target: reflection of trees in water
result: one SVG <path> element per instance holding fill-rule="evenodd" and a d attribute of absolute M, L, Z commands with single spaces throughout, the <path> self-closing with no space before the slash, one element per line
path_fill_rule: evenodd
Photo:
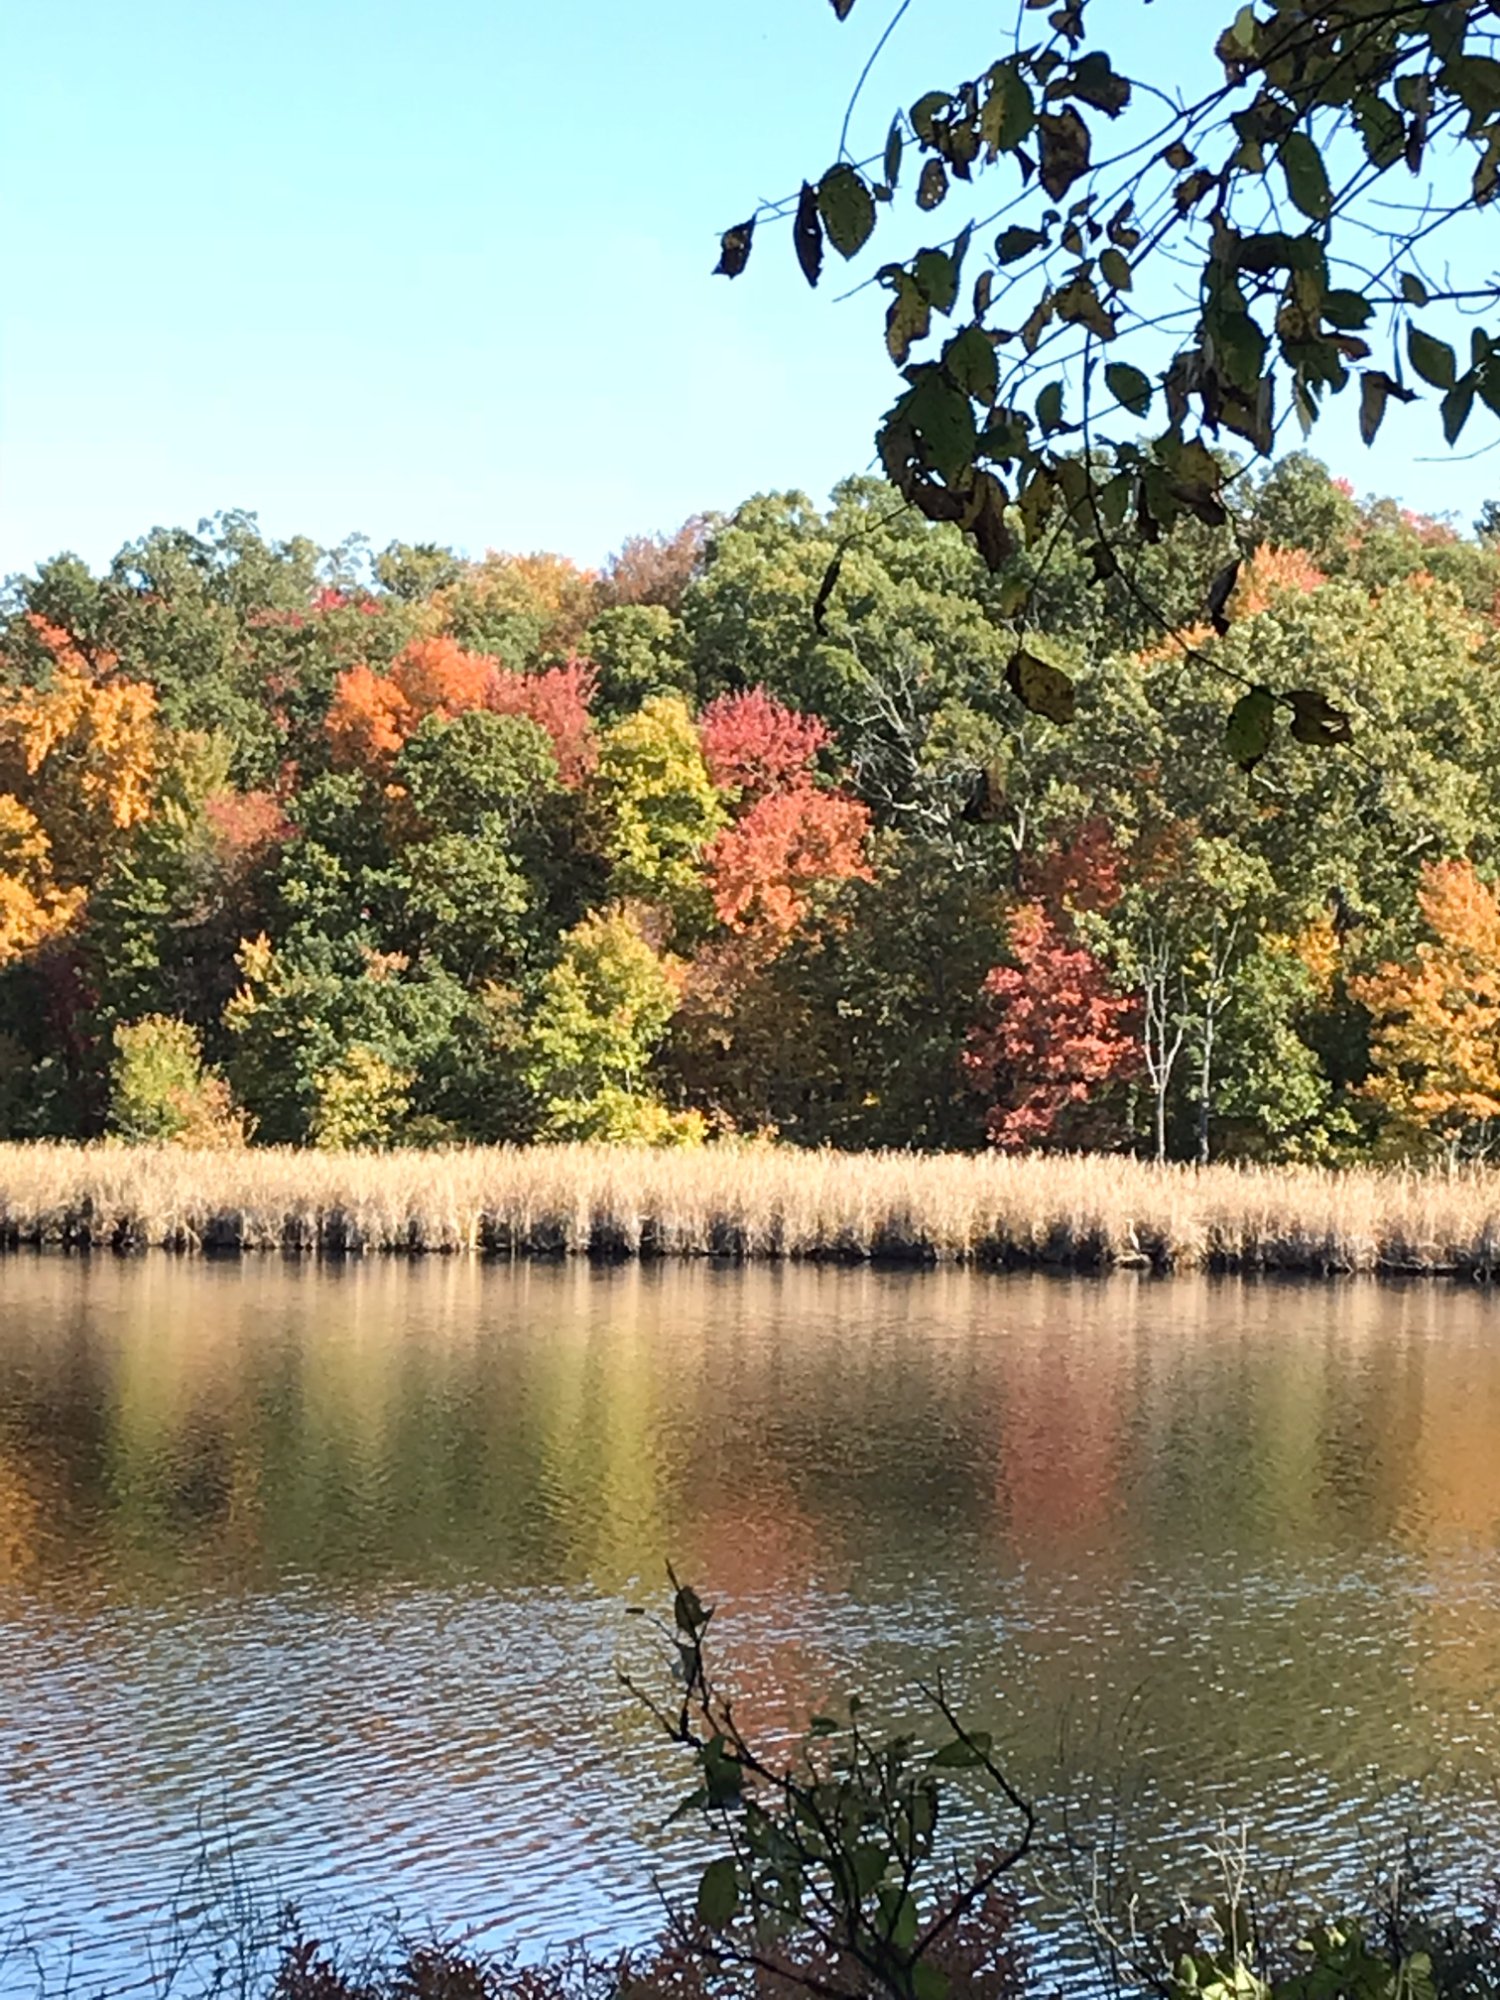
<path fill-rule="evenodd" d="M 154 1258 L 138 1265 L 6 1264 L 7 1332 L 0 1345 L 0 1519 L 12 1573 L 39 1567 L 14 1551 L 48 1540 L 47 1571 L 107 1560 L 117 1579 L 184 1566 L 253 1578 L 286 1569 L 426 1578 L 442 1564 L 496 1582 L 591 1581 L 609 1591 L 653 1581 L 669 1554 L 738 1597 L 794 1588 L 872 1561 L 908 1562 L 927 1535 L 1042 1562 L 1082 1548 L 1114 1572 L 1132 1546 L 1293 1554 L 1386 1536 L 1432 1552 L 1500 1535 L 1500 1362 L 1484 1331 L 1500 1307 L 1453 1292 L 991 1280 L 943 1273 L 893 1280 L 874 1273 L 568 1269 L 192 1267 Z"/>

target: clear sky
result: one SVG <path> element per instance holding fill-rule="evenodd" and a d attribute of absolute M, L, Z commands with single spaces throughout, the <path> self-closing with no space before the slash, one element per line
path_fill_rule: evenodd
<path fill-rule="evenodd" d="M 2 44 L 11 85 L 0 140 L 8 267 L 0 301 L 0 574 L 70 547 L 98 565 L 135 534 L 235 506 L 256 510 L 269 534 L 442 541 L 465 550 L 555 548 L 592 564 L 631 532 L 661 530 L 770 486 L 801 486 L 820 498 L 838 476 L 869 463 L 873 428 L 896 383 L 879 347 L 882 293 L 835 304 L 832 284 L 809 294 L 784 242 L 766 238 L 737 284 L 710 276 L 720 229 L 833 158 L 844 100 L 890 0 L 863 0 L 842 28 L 824 0 L 152 0 L 50 0 L 11 9 Z M 863 138 L 878 144 L 895 104 L 920 86 L 974 73 L 1011 17 L 992 0 L 917 0 L 869 88 Z M 1489 491 L 1493 460 L 1452 464 L 1407 413 L 1393 411 L 1376 453 L 1363 452 L 1346 420 L 1320 430 L 1317 449 L 1354 482 L 1468 519 Z M 1169 77 L 1186 28 L 1202 43 L 1203 0 L 1162 0 L 1139 15 L 1137 64 Z"/>

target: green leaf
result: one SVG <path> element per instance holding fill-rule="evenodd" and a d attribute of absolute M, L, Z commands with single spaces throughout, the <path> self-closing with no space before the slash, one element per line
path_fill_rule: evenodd
<path fill-rule="evenodd" d="M 1326 220 L 1332 209 L 1332 190 L 1321 154 L 1308 133 L 1298 130 L 1289 134 L 1280 147 L 1279 158 L 1286 181 L 1289 198 L 1299 211 L 1314 221 Z"/>
<path fill-rule="evenodd" d="M 1361 377 L 1359 427 L 1361 438 L 1366 446 L 1372 444 L 1379 430 L 1386 410 L 1391 378 L 1379 371 L 1367 371 Z"/>
<path fill-rule="evenodd" d="M 936 1966 L 925 1960 L 920 1960 L 912 1967 L 911 1978 L 915 2000 L 950 2000 L 951 1982 L 948 1976 Z"/>
<path fill-rule="evenodd" d="M 963 266 L 972 237 L 973 229 L 971 224 L 965 224 L 954 241 L 950 252 L 954 273 L 955 294 L 957 289 Z"/>
<path fill-rule="evenodd" d="M 935 469 L 952 484 L 972 464 L 977 440 L 976 426 L 970 399 L 935 367 L 929 368 L 904 402 L 905 417 L 922 438 Z"/>
<path fill-rule="evenodd" d="M 1115 118 L 1129 103 L 1133 92 L 1129 81 L 1114 70 L 1108 56 L 1101 50 L 1093 50 L 1079 59 L 1068 74 L 1049 88 L 1049 95 L 1073 97 Z"/>
<path fill-rule="evenodd" d="M 1432 386 L 1446 390 L 1453 388 L 1457 380 L 1456 357 L 1451 346 L 1427 334 L 1414 325 L 1409 325 L 1407 332 L 1408 355 L 1414 371 Z"/>
<path fill-rule="evenodd" d="M 1500 108 L 1500 62 L 1478 53 L 1452 57 L 1445 65 L 1442 78 L 1443 87 L 1457 95 L 1477 120 L 1484 121 Z"/>
<path fill-rule="evenodd" d="M 1237 388 L 1249 393 L 1259 381 L 1268 345 L 1264 332 L 1251 315 L 1243 311 L 1210 310 L 1205 316 L 1205 327 L 1217 366 Z"/>
<path fill-rule="evenodd" d="M 933 1768 L 958 1769 L 972 1768 L 980 1764 L 981 1758 L 977 1749 L 969 1742 L 961 1738 L 956 1738 L 935 1752 L 930 1760 Z"/>
<path fill-rule="evenodd" d="M 1100 271 L 1106 282 L 1115 293 L 1123 293 L 1131 290 L 1133 282 L 1131 268 L 1127 258 L 1115 247 L 1107 247 L 1100 253 L 1099 260 Z"/>
<path fill-rule="evenodd" d="M 1114 339 L 1118 324 L 1088 278 L 1076 277 L 1055 294 L 1052 305 L 1057 317 L 1066 323 L 1084 324 L 1102 340 Z"/>
<path fill-rule="evenodd" d="M 726 1856 L 708 1863 L 700 1879 L 696 1899 L 696 1913 L 700 1922 L 712 1930 L 723 1929 L 736 1915 L 740 1906 L 740 1890 L 734 1861 Z"/>
<path fill-rule="evenodd" d="M 898 270 L 896 278 L 896 295 L 887 311 L 886 322 L 886 341 L 888 352 L 897 366 L 905 366 L 913 343 L 929 334 L 932 308 L 915 280 L 906 272 Z"/>
<path fill-rule="evenodd" d="M 822 579 L 812 607 L 812 622 L 815 630 L 820 634 L 824 633 L 828 607 L 841 575 L 845 551 L 841 548 L 831 560 Z"/>
<path fill-rule="evenodd" d="M 856 254 L 868 239 L 875 227 L 875 207 L 873 198 L 863 178 L 849 165 L 840 162 L 828 171 L 818 186 L 818 208 L 828 239 L 839 254 L 847 260 Z"/>
<path fill-rule="evenodd" d="M 1314 268 L 1322 257 L 1321 247 L 1311 235 L 1292 236 L 1280 230 L 1247 236 L 1232 246 L 1232 260 L 1235 268 L 1262 275 L 1281 269 L 1293 270 Z"/>
<path fill-rule="evenodd" d="M 1360 293 L 1345 289 L 1334 289 L 1324 295 L 1322 307 L 1323 318 L 1331 325 L 1341 330 L 1360 330 L 1369 324 L 1375 313 L 1374 305 Z"/>
<path fill-rule="evenodd" d="M 1269 689 L 1255 686 L 1235 703 L 1227 719 L 1225 733 L 1225 750 L 1232 760 L 1248 773 L 1264 755 L 1272 742 L 1275 717 L 1275 699 Z"/>
<path fill-rule="evenodd" d="M 970 397 L 985 402 L 992 401 L 996 392 L 998 372 L 995 348 L 991 340 L 979 327 L 971 325 L 963 329 L 944 349 L 943 360 L 949 374 Z"/>
<path fill-rule="evenodd" d="M 1039 393 L 1036 400 L 1036 415 L 1039 426 L 1044 433 L 1049 434 L 1059 429 L 1063 420 L 1063 384 L 1053 381 L 1046 384 Z"/>
<path fill-rule="evenodd" d="M 989 88 L 980 117 L 980 135 L 992 158 L 1002 152 L 1011 152 L 1028 137 L 1037 121 L 1033 94 L 1014 61 L 996 63 L 988 73 Z"/>
<path fill-rule="evenodd" d="M 1072 723 L 1076 712 L 1076 688 L 1068 674 L 1021 648 L 1013 655 L 1006 672 L 1007 683 L 1025 708 L 1061 725 Z"/>
<path fill-rule="evenodd" d="M 1106 386 L 1117 402 L 1139 418 L 1146 415 L 1152 399 L 1153 389 L 1150 379 L 1139 369 L 1125 362 L 1114 362 L 1107 365 L 1104 371 Z"/>
<path fill-rule="evenodd" d="M 918 1914 L 914 1898 L 897 1884 L 884 1884 L 878 1891 L 877 1900 L 890 1942 L 899 1950 L 908 1950 L 917 1936 Z"/>
<path fill-rule="evenodd" d="M 917 253 L 912 264 L 912 276 L 923 298 L 936 310 L 945 314 L 950 312 L 956 300 L 960 274 L 953 260 L 944 250 L 926 249 Z"/>
<path fill-rule="evenodd" d="M 861 1842 L 853 1848 L 852 1857 L 856 1887 L 861 1899 L 869 1895 L 883 1880 L 889 1866 L 890 1854 L 886 1848 L 873 1842 Z"/>
<path fill-rule="evenodd" d="M 1348 714 L 1328 701 L 1318 690 L 1294 689 L 1286 692 L 1281 699 L 1294 709 L 1289 733 L 1300 743 L 1321 747 L 1349 743 L 1352 739 L 1352 726 Z"/>
<path fill-rule="evenodd" d="M 1373 92 L 1362 92 L 1356 96 L 1352 108 L 1354 122 L 1359 132 L 1366 156 L 1370 163 L 1381 168 L 1391 166 L 1401 155 L 1405 133 L 1405 124 L 1400 112 L 1391 104 Z"/>
<path fill-rule="evenodd" d="M 1007 227 L 996 239 L 995 253 L 998 261 L 1001 265 L 1013 263 L 1044 245 L 1047 239 L 1043 231 L 1018 225 Z"/>
<path fill-rule="evenodd" d="M 753 217 L 725 231 L 721 239 L 721 248 L 719 261 L 714 272 L 734 279 L 745 269 L 751 250 L 755 223 Z"/>
<path fill-rule="evenodd" d="M 745 1771 L 739 1760 L 726 1750 L 723 1736 L 716 1736 L 701 1750 L 700 1757 L 710 1805 L 719 1806 L 737 1801 L 743 1793 Z"/>
<path fill-rule="evenodd" d="M 1091 138 L 1087 127 L 1076 111 L 1070 107 L 1059 114 L 1043 114 L 1037 121 L 1040 144 L 1039 178 L 1044 189 L 1055 200 L 1060 200 L 1074 184 L 1088 172 L 1091 159 Z"/>
<path fill-rule="evenodd" d="M 936 117 L 947 109 L 951 102 L 948 92 L 930 90 L 912 105 L 909 115 L 912 127 L 921 143 L 930 144 L 934 135 Z"/>
<path fill-rule="evenodd" d="M 1411 273 L 1402 273 L 1400 279 L 1400 288 L 1404 302 L 1420 307 L 1426 306 L 1429 302 L 1429 295 L 1425 286 L 1418 277 Z"/>
<path fill-rule="evenodd" d="M 1206 610 L 1214 630 L 1222 636 L 1230 629 L 1226 606 L 1238 582 L 1241 570 L 1241 561 L 1235 558 L 1219 570 L 1211 581 L 1206 600 Z"/>
<path fill-rule="evenodd" d="M 674 1621 L 678 1630 L 690 1638 L 695 1637 L 707 1622 L 704 1606 L 696 1591 L 689 1584 L 677 1587 L 674 1598 Z"/>
<path fill-rule="evenodd" d="M 904 150 L 904 142 L 901 122 L 899 115 L 892 123 L 886 142 L 883 163 L 884 180 L 893 190 L 897 184 Z"/>
<path fill-rule="evenodd" d="M 1469 417 L 1477 387 L 1477 378 L 1471 373 L 1457 382 L 1442 399 L 1440 411 L 1445 440 L 1450 446 L 1456 442 Z"/>
<path fill-rule="evenodd" d="M 1165 440 L 1162 448 L 1170 473 L 1170 489 L 1174 498 L 1208 526 L 1222 526 L 1227 517 L 1220 494 L 1222 475 L 1220 466 L 1201 439 L 1194 438 L 1180 443 Z"/>
<path fill-rule="evenodd" d="M 836 1720 L 824 1715 L 815 1715 L 810 1719 L 809 1730 L 810 1735 L 821 1738 L 836 1734 L 841 1726 Z"/>

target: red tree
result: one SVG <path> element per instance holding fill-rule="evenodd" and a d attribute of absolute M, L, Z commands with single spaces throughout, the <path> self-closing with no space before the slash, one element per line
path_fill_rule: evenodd
<path fill-rule="evenodd" d="M 593 668 L 575 657 L 566 664 L 531 674 L 498 673 L 493 679 L 484 704 L 496 713 L 524 716 L 540 725 L 551 738 L 562 782 L 567 785 L 578 784 L 595 764 L 595 746 L 589 705 L 594 685 Z"/>
<path fill-rule="evenodd" d="M 1040 857 L 1027 862 L 1022 875 L 1025 895 L 1045 908 L 1071 914 L 1109 910 L 1121 899 L 1124 859 L 1108 820 L 1096 814 L 1084 821 L 1070 838 L 1047 849 Z"/>
<path fill-rule="evenodd" d="M 814 759 L 833 739 L 822 719 L 793 710 L 775 699 L 761 686 L 744 693 L 721 695 L 707 705 L 699 717 L 699 732 L 706 763 L 717 787 L 737 794 L 743 805 L 769 794 L 809 784 Z"/>
<path fill-rule="evenodd" d="M 1045 1145 L 1058 1135 L 1059 1121 L 1070 1108 L 1085 1105 L 1101 1085 L 1131 1076 L 1139 1065 L 1140 1043 L 1133 1029 L 1134 1002 L 1112 994 L 1105 967 L 1089 950 L 1068 942 L 1039 905 L 1027 903 L 1015 910 L 1009 925 L 1014 964 L 993 968 L 982 985 L 987 1015 L 971 1029 L 962 1062 L 971 1084 L 993 1100 L 987 1119 L 988 1137 L 1007 1151 Z"/>

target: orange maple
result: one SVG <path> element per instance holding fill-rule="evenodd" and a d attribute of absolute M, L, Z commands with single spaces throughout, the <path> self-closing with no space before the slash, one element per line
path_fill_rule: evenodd
<path fill-rule="evenodd" d="M 575 784 L 592 764 L 593 748 L 588 703 L 592 688 L 592 670 L 580 660 L 532 674 L 510 673 L 494 655 L 468 651 L 449 635 L 410 641 L 383 674 L 362 663 L 340 675 L 325 724 L 334 766 L 383 775 L 423 719 L 432 714 L 448 719 L 476 709 L 530 717 L 552 737 L 563 781 Z"/>
<path fill-rule="evenodd" d="M 1350 980 L 1350 993 L 1372 1016 L 1371 1073 L 1362 1094 L 1386 1114 L 1389 1140 L 1402 1152 L 1462 1151 L 1475 1139 L 1477 1129 L 1500 1119 L 1500 901 L 1467 860 L 1458 859 L 1425 865 L 1417 898 L 1431 939 L 1419 944 L 1411 961 L 1386 964 L 1367 978 Z"/>
<path fill-rule="evenodd" d="M 745 815 L 718 835 L 706 855 L 716 914 L 730 930 L 757 933 L 769 940 L 785 939 L 802 922 L 816 885 L 854 878 L 874 879 L 864 855 L 871 817 L 864 804 L 846 793 L 821 791 L 805 784 L 760 797 Z"/>
<path fill-rule="evenodd" d="M 148 684 L 115 677 L 113 656 L 86 657 L 66 633 L 33 616 L 29 624 L 51 663 L 45 682 L 0 688 L 0 786 L 33 815 L 49 843 L 51 868 L 60 883 L 72 884 L 92 879 L 116 836 L 148 817 L 163 747 L 155 692 Z"/>

